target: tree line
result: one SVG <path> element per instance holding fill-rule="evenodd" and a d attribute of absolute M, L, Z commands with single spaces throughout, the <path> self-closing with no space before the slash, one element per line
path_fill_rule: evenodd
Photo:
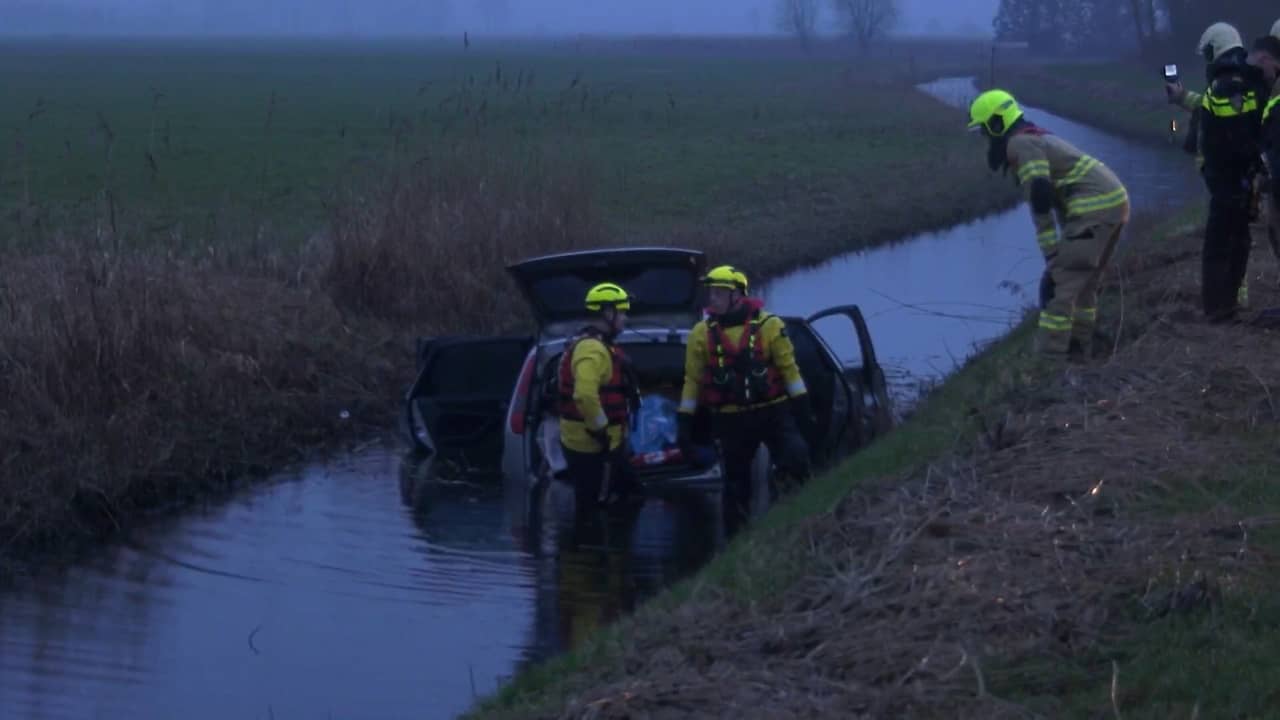
<path fill-rule="evenodd" d="M 804 45 L 808 45 L 816 35 L 824 3 L 829 8 L 842 31 L 864 51 L 877 39 L 886 34 L 898 18 L 899 8 L 897 0 L 808 0 L 777 0 L 777 24 L 779 29 L 795 37 Z"/>
<path fill-rule="evenodd" d="M 1280 5 L 1273 0 L 1071 0 L 1001 0 L 993 25 L 997 40 L 1026 41 L 1033 52 L 1049 54 L 1137 54 L 1149 58 L 1184 58 L 1194 52 L 1195 44 L 1206 27 L 1219 20 L 1234 23 L 1246 40 L 1265 33 L 1280 14 Z"/>

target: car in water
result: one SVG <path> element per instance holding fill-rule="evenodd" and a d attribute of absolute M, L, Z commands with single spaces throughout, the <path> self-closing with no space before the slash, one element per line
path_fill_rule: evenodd
<path fill-rule="evenodd" d="M 565 466 L 559 444 L 554 389 L 558 364 L 568 341 L 589 319 L 582 302 L 588 289 L 600 281 L 620 283 L 632 297 L 627 328 L 616 340 L 634 364 L 642 398 L 654 398 L 672 413 L 667 426 L 672 426 L 683 383 L 686 339 L 705 307 L 705 291 L 698 280 L 705 274 L 706 258 L 699 250 L 643 247 L 581 251 L 535 257 L 508 266 L 508 273 L 525 298 L 533 322 L 530 334 L 494 336 L 445 336 L 417 341 L 417 377 L 404 396 L 403 426 L 415 452 L 446 455 L 479 472 L 500 472 L 506 485 L 518 489 L 531 512 L 539 506 L 538 497 Z M 864 446 L 892 427 L 893 414 L 885 376 L 861 311 L 853 304 L 826 309 L 808 317 L 784 317 L 799 366 L 810 393 L 817 422 L 813 437 L 807 437 L 815 469 L 825 467 Z M 718 491 L 722 480 L 722 463 L 694 463 L 674 452 L 657 463 L 633 462 L 643 488 Z M 847 347 L 855 347 L 858 357 L 842 361 L 813 325 L 822 319 L 841 317 L 849 320 Z M 761 447 L 753 466 L 753 486 L 767 488 L 772 466 L 767 448 Z M 711 446 L 709 416 L 701 409 L 694 422 L 694 442 Z"/>

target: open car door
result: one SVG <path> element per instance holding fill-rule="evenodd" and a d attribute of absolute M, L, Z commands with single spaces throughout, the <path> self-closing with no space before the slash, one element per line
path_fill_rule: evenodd
<path fill-rule="evenodd" d="M 796 360 L 809 393 L 816 422 L 815 436 L 805 436 L 815 468 L 825 466 L 835 459 L 843 442 L 851 432 L 856 434 L 860 426 L 853 420 L 862 414 L 856 403 L 858 398 L 843 377 L 844 371 L 822 339 L 803 317 L 783 317 L 787 324 L 787 333 L 794 347 Z M 856 436 L 850 444 L 857 446 L 860 441 Z"/>
<path fill-rule="evenodd" d="M 526 336 L 500 337 L 479 337 L 457 336 L 420 341 L 417 353 L 418 375 L 406 394 L 404 416 L 408 437 L 415 450 L 425 453 L 460 451 L 488 458 L 500 458 L 503 436 L 503 424 L 512 392 L 534 338 Z"/>
<path fill-rule="evenodd" d="M 806 323 L 816 335 L 821 333 L 816 327 L 820 321 L 827 320 L 823 327 L 837 326 L 820 335 L 828 342 L 832 354 L 841 364 L 842 376 L 849 385 L 852 393 L 857 396 L 851 404 L 860 410 L 861 427 L 857 429 L 859 444 L 864 444 L 889 431 L 894 423 L 893 407 L 884 372 L 877 359 L 873 342 L 862 312 L 856 305 L 844 305 L 823 310 L 809 317 Z M 836 318 L 843 318 L 850 323 L 852 332 L 848 334 L 838 326 L 843 324 Z"/>

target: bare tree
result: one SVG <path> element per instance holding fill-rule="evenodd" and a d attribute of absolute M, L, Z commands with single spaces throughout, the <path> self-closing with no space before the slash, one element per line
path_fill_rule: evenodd
<path fill-rule="evenodd" d="M 818 0 L 778 0 L 778 25 L 779 29 L 797 38 L 803 46 L 808 47 L 816 31 L 819 7 Z"/>
<path fill-rule="evenodd" d="M 1152 51 L 1152 44 L 1157 32 L 1157 17 L 1156 0 L 1129 0 L 1129 12 L 1135 27 L 1135 33 L 1137 44 L 1143 56 L 1147 57 Z"/>
<path fill-rule="evenodd" d="M 897 19 L 899 10 L 897 0 L 832 0 L 836 14 L 848 33 L 864 51 L 872 42 L 886 33 Z"/>

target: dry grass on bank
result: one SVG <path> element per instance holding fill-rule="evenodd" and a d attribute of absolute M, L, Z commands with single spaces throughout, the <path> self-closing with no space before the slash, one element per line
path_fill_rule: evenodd
<path fill-rule="evenodd" d="M 113 248 L 112 243 L 66 238 L 37 255 L 7 255 L 0 265 L 0 488 L 0 557 L 55 549 L 125 527 L 140 514 L 229 484 L 249 472 L 268 470 L 323 442 L 389 424 L 399 392 L 411 380 L 413 335 L 495 329 L 512 322 L 513 296 L 502 279 L 500 258 L 581 246 L 600 238 L 590 215 L 591 196 L 584 184 L 547 170 L 532 178 L 453 165 L 419 166 L 384 195 L 347 195 L 334 204 L 333 233 L 298 255 L 235 255 L 206 259 Z"/>

